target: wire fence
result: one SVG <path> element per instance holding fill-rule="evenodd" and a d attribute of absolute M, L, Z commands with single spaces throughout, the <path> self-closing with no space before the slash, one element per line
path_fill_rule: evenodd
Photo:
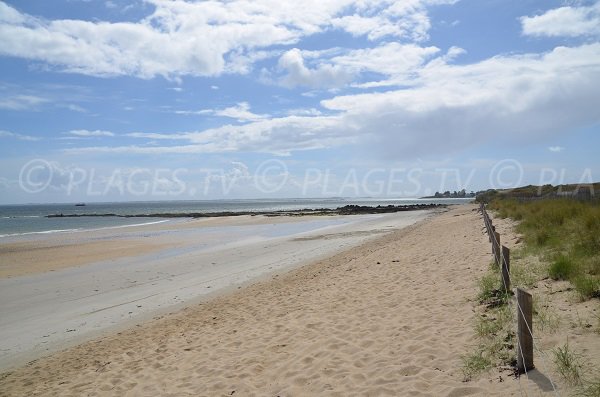
<path fill-rule="evenodd" d="M 534 350 L 538 353 L 543 369 L 551 385 L 555 395 L 559 396 L 555 382 L 551 379 L 546 362 L 547 356 L 539 347 L 533 335 L 532 312 L 533 310 L 532 305 L 533 299 L 531 294 L 520 288 L 514 288 L 516 295 L 511 288 L 512 284 L 510 274 L 510 249 L 500 244 L 500 235 L 496 230 L 484 204 L 480 203 L 479 210 L 483 217 L 487 235 L 492 246 L 492 252 L 495 264 L 501 271 L 502 284 L 504 288 L 504 293 L 509 306 L 515 315 L 514 319 L 517 338 L 517 377 L 521 393 L 523 396 L 523 388 L 521 384 L 520 374 L 524 373 L 529 380 L 530 378 L 529 371 L 534 368 L 533 360 L 534 356 Z"/>

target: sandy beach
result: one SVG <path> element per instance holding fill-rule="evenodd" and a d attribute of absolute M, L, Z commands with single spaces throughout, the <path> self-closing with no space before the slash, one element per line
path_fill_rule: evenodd
<path fill-rule="evenodd" d="M 0 261 L 5 277 L 0 279 L 0 370 L 10 369 L 47 354 L 148 320 L 158 315 L 209 299 L 213 296 L 242 286 L 276 271 L 284 271 L 334 254 L 399 228 L 412 224 L 429 216 L 430 212 L 416 211 L 400 214 L 318 217 L 255 217 L 249 216 L 168 222 L 137 227 L 97 230 L 41 236 L 33 235 L 0 244 Z"/>
<path fill-rule="evenodd" d="M 277 272 L 244 288 L 225 293 L 175 312 L 163 314 L 119 332 L 92 340 L 29 363 L 0 375 L 0 395 L 176 396 L 189 395 L 222 396 L 230 395 L 283 396 L 327 395 L 335 396 L 424 395 L 449 396 L 478 395 L 520 395 L 520 387 L 529 387 L 536 395 L 548 392 L 539 389 L 533 380 L 522 379 L 519 384 L 514 377 L 494 371 L 466 383 L 461 370 L 461 358 L 476 344 L 473 326 L 476 309 L 476 285 L 490 260 L 489 245 L 480 216 L 473 205 L 461 205 L 443 213 L 391 231 L 293 270 Z M 327 233 L 295 239 L 294 243 L 328 240 Z"/>

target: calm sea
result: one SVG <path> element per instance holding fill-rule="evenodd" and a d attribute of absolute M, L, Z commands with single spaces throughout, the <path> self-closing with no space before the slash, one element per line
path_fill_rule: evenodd
<path fill-rule="evenodd" d="M 355 199 L 335 198 L 333 199 L 278 199 L 175 201 L 99 203 L 88 203 L 84 206 L 77 206 L 73 204 L 46 204 L 4 205 L 0 206 L 0 238 L 21 235 L 69 232 L 161 222 L 166 220 L 158 218 L 87 217 L 63 218 L 46 218 L 52 214 L 100 214 L 139 215 L 161 213 L 189 213 L 193 212 L 206 213 L 226 211 L 253 211 L 260 212 L 265 211 L 328 208 L 335 208 L 346 205 L 399 205 L 436 203 L 449 204 L 460 204 L 469 202 L 473 199 Z"/>

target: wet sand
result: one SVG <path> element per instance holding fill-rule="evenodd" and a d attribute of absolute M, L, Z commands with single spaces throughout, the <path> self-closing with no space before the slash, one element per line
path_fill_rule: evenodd
<path fill-rule="evenodd" d="M 32 242 L 21 242 L 5 244 L 0 244 L 0 278 L 8 278 L 47 272 L 51 272 L 67 268 L 79 266 L 99 261 L 112 260 L 125 257 L 138 255 L 142 253 L 149 253 L 166 248 L 169 244 L 156 242 L 133 240 L 119 240 L 117 241 L 100 241 L 75 243 L 45 242 L 40 243 Z"/>

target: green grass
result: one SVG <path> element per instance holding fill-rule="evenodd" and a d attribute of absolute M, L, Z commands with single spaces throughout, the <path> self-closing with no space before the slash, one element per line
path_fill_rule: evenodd
<path fill-rule="evenodd" d="M 548 271 L 547 266 L 543 263 L 535 256 L 531 256 L 527 249 L 523 248 L 520 248 L 515 250 L 511 251 L 511 280 L 513 285 L 528 288 L 532 288 L 541 279 L 547 276 Z"/>
<path fill-rule="evenodd" d="M 574 385 L 580 384 L 582 376 L 582 371 L 583 365 L 581 361 L 581 356 L 570 349 L 567 342 L 562 348 L 560 346 L 553 350 L 554 359 L 553 360 L 557 370 L 568 383 Z"/>
<path fill-rule="evenodd" d="M 555 280 L 569 280 L 573 275 L 578 273 L 576 267 L 576 263 L 570 258 L 566 256 L 561 254 L 550 265 L 548 270 L 549 276 Z"/>
<path fill-rule="evenodd" d="M 522 202 L 496 195 L 489 207 L 496 212 L 497 216 L 521 220 L 516 230 L 522 234 L 526 244 L 527 251 L 538 256 L 549 264 L 547 270 L 549 276 L 556 280 L 567 280 L 571 282 L 582 300 L 600 297 L 600 204 L 596 201 L 584 202 L 568 199 L 539 200 L 526 202 Z"/>
<path fill-rule="evenodd" d="M 574 285 L 576 290 L 580 295 L 582 299 L 593 298 L 600 298 L 600 279 L 596 278 L 589 277 L 583 274 L 579 274 L 571 280 Z"/>
<path fill-rule="evenodd" d="M 501 306 L 507 303 L 508 299 L 508 296 L 502 281 L 499 269 L 494 262 L 490 262 L 489 270 L 479 281 L 479 292 L 477 298 L 480 303 L 490 306 Z"/>
<path fill-rule="evenodd" d="M 485 352 L 483 348 L 480 348 L 477 352 L 462 357 L 462 365 L 461 369 L 464 377 L 464 381 L 470 381 L 474 376 L 491 368 L 492 364 L 491 360 L 485 356 Z"/>
<path fill-rule="evenodd" d="M 494 338 L 502 334 L 502 330 L 507 330 L 510 325 L 512 317 L 508 305 L 504 305 L 494 310 L 490 310 L 483 316 L 478 317 L 475 327 L 475 331 L 480 338 Z"/>
<path fill-rule="evenodd" d="M 479 289 L 478 300 L 482 303 L 494 298 L 498 293 L 501 287 L 501 281 L 499 278 L 497 273 L 489 273 L 484 275 L 479 282 Z"/>
<path fill-rule="evenodd" d="M 476 319 L 474 328 L 479 340 L 479 345 L 473 353 L 462 357 L 463 362 L 462 369 L 465 381 L 469 381 L 476 375 L 496 365 L 512 365 L 515 360 L 514 343 L 513 315 L 508 304 L 508 296 L 504 290 L 501 279 L 499 269 L 491 264 L 487 272 L 480 280 L 479 285 L 478 300 L 484 307 L 483 312 Z"/>

